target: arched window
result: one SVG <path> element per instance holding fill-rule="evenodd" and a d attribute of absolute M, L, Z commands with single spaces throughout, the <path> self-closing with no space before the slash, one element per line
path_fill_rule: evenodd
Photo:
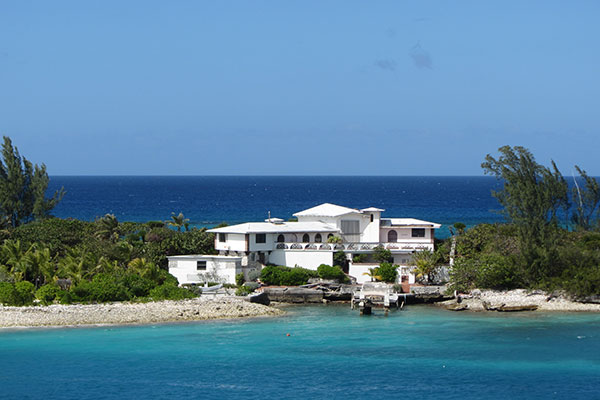
<path fill-rule="evenodd" d="M 322 237 L 320 233 L 317 233 L 314 240 L 317 244 L 318 243 L 322 242 Z"/>
<path fill-rule="evenodd" d="M 302 238 L 302 242 L 307 243 L 311 242 L 310 241 L 310 238 L 308 234 L 304 234 Z"/>
<path fill-rule="evenodd" d="M 394 230 L 390 230 L 388 233 L 388 242 L 397 242 L 397 240 L 398 236 L 396 231 Z"/>
<path fill-rule="evenodd" d="M 329 239 L 335 236 L 334 235 L 334 234 L 331 233 L 327 235 L 327 239 Z"/>
<path fill-rule="evenodd" d="M 292 234 L 291 237 L 291 241 L 292 243 L 296 243 L 298 242 L 298 238 L 296 234 Z"/>
<path fill-rule="evenodd" d="M 283 234 L 279 234 L 281 235 L 278 235 L 277 240 L 277 242 L 285 242 L 285 238 Z"/>

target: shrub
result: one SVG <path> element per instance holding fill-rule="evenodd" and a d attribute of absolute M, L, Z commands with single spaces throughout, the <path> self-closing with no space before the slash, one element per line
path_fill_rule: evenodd
<path fill-rule="evenodd" d="M 348 278 L 339 266 L 330 266 L 325 264 L 321 264 L 317 269 L 318 276 L 322 279 L 329 279 L 336 280 L 341 283 L 347 282 Z"/>
<path fill-rule="evenodd" d="M 156 286 L 156 283 L 149 279 L 143 277 L 134 273 L 126 273 L 121 277 L 119 281 L 128 291 L 131 298 L 136 297 L 146 297 L 149 293 L 152 288 Z"/>
<path fill-rule="evenodd" d="M 362 263 L 366 262 L 367 258 L 368 258 L 367 254 L 354 254 L 353 257 L 353 263 Z"/>
<path fill-rule="evenodd" d="M 382 246 L 378 246 L 374 249 L 373 258 L 379 263 L 389 263 L 393 262 L 393 257 L 390 250 L 386 249 Z"/>
<path fill-rule="evenodd" d="M 36 291 L 35 295 L 38 300 L 44 305 L 48 305 L 53 303 L 58 296 L 61 291 L 59 287 L 54 284 L 47 284 L 42 286 Z"/>
<path fill-rule="evenodd" d="M 390 263 L 384 263 L 381 263 L 376 272 L 380 279 L 384 282 L 391 283 L 395 283 L 397 278 L 398 273 L 397 270 L 397 266 Z"/>
<path fill-rule="evenodd" d="M 262 269 L 261 274 L 261 281 L 269 285 L 297 286 L 306 284 L 310 278 L 319 277 L 316 271 L 305 269 L 306 268 L 296 267 L 292 268 L 284 266 L 267 266 Z"/>
<path fill-rule="evenodd" d="M 98 302 L 120 301 L 129 300 L 130 296 L 126 288 L 118 278 L 118 277 L 112 274 L 107 274 L 101 273 L 94 276 L 91 283 L 90 300 Z"/>
<path fill-rule="evenodd" d="M 236 274 L 235 278 L 237 286 L 242 286 L 244 284 L 245 280 L 244 274 L 242 273 L 238 273 L 240 274 Z"/>
<path fill-rule="evenodd" d="M 260 278 L 261 272 L 257 270 L 252 270 L 248 272 L 248 281 L 252 281 L 253 282 Z"/>
<path fill-rule="evenodd" d="M 338 251 L 334 253 L 333 257 L 333 261 L 334 265 L 344 266 L 346 265 L 348 261 L 346 255 L 343 251 Z"/>
<path fill-rule="evenodd" d="M 8 306 L 12 306 L 19 305 L 18 293 L 15 289 L 14 284 L 6 282 L 0 282 L 0 303 Z"/>
<path fill-rule="evenodd" d="M 16 292 L 19 299 L 19 305 L 28 305 L 32 304 L 35 297 L 35 286 L 30 282 L 26 281 L 22 281 L 14 284 Z"/>
<path fill-rule="evenodd" d="M 165 283 L 150 290 L 149 296 L 154 300 L 181 300 L 196 297 L 196 295 L 189 290 L 177 286 L 170 283 Z"/>
<path fill-rule="evenodd" d="M 235 295 L 238 296 L 245 296 L 253 292 L 255 290 L 250 287 L 246 285 L 242 285 L 236 290 Z"/>

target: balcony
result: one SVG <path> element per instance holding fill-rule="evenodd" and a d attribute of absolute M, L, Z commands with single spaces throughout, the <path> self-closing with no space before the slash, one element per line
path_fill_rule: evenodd
<path fill-rule="evenodd" d="M 345 251 L 349 252 L 372 251 L 378 246 L 382 246 L 386 249 L 390 250 L 409 251 L 431 250 L 433 245 L 431 242 L 418 242 L 404 243 L 400 242 L 390 243 L 317 243 L 301 243 L 293 242 L 288 243 L 280 242 L 275 244 L 275 249 L 282 250 L 316 251 Z"/>

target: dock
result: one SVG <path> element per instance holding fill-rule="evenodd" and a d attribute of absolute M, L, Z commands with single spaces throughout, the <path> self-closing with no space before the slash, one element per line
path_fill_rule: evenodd
<path fill-rule="evenodd" d="M 351 309 L 359 309 L 360 315 L 372 315 L 372 308 L 382 308 L 386 316 L 391 309 L 402 310 L 409 297 L 414 297 L 414 294 L 402 293 L 397 293 L 393 290 L 392 285 L 379 282 L 367 282 L 362 285 L 360 289 L 354 293 L 351 303 Z"/>

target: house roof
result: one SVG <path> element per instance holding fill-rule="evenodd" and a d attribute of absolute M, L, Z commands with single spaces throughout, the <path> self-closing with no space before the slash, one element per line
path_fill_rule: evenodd
<path fill-rule="evenodd" d="M 411 218 L 381 218 L 382 223 L 381 226 L 405 226 L 424 227 L 439 228 L 442 226 L 436 223 L 417 219 Z"/>
<path fill-rule="evenodd" d="M 292 214 L 298 217 L 303 216 L 331 217 L 335 217 L 347 214 L 354 213 L 362 213 L 359 210 L 341 206 L 329 203 L 323 203 L 323 204 Z"/>
<path fill-rule="evenodd" d="M 259 233 L 289 233 L 312 232 L 340 232 L 336 227 L 322 222 L 316 221 L 314 222 L 287 222 L 279 223 L 257 222 L 253 222 L 212 229 L 209 229 L 208 232 L 217 233 L 232 233 L 236 234 Z"/>
<path fill-rule="evenodd" d="M 374 207 L 370 207 L 368 208 L 362 209 L 359 211 L 364 212 L 383 212 L 386 210 Z"/>

